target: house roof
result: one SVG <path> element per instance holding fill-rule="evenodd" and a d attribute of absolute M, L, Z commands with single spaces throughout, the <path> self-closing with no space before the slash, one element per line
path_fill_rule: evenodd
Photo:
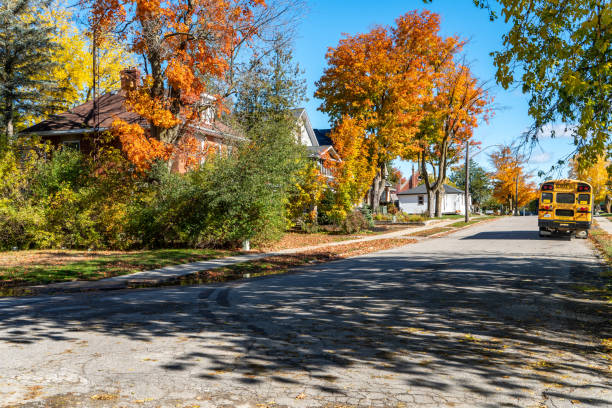
<path fill-rule="evenodd" d="M 307 146 L 307 148 L 311 157 L 323 157 L 324 154 L 327 153 L 331 159 L 336 160 L 340 160 L 339 156 L 335 150 L 332 145 L 327 145 L 325 146 Z"/>
<path fill-rule="evenodd" d="M 76 133 L 79 131 L 93 130 L 96 126 L 101 129 L 105 129 L 109 128 L 115 119 L 120 119 L 128 123 L 139 123 L 142 125 L 147 125 L 146 120 L 136 113 L 127 110 L 125 106 L 125 91 L 115 91 L 104 94 L 97 99 L 97 103 L 99 108 L 99 117 L 97 122 L 94 117 L 94 101 L 90 100 L 70 110 L 57 115 L 53 115 L 48 119 L 38 123 L 22 131 L 21 133 L 35 133 L 43 135 L 49 133 Z"/>
<path fill-rule="evenodd" d="M 397 195 L 409 195 L 426 194 L 427 192 L 425 184 L 420 185 L 411 189 L 398 192 Z M 444 184 L 444 190 L 445 194 L 462 194 L 465 192 L 454 187 Z"/>
<path fill-rule="evenodd" d="M 329 136 L 331 132 L 331 129 L 313 129 L 317 140 L 320 146 L 321 145 L 333 145 L 331 138 Z"/>
<path fill-rule="evenodd" d="M 94 104 L 93 99 L 68 111 L 52 116 L 48 119 L 27 128 L 20 133 L 33 133 L 43 136 L 54 134 L 71 134 L 92 132 L 97 125 L 99 131 L 109 129 L 115 119 L 119 119 L 131 124 L 137 123 L 144 127 L 149 127 L 148 121 L 136 113 L 126 109 L 126 96 L 124 91 L 113 91 L 100 96 L 97 100 L 99 115 L 97 122 L 94 118 Z M 246 140 L 238 134 L 233 129 L 221 122 L 216 120 L 210 123 L 204 122 L 193 124 L 193 129 L 200 133 L 215 137 L 227 137 L 239 140 Z"/>

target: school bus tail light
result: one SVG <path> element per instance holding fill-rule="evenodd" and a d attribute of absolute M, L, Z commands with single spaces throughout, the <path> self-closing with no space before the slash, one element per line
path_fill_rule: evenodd
<path fill-rule="evenodd" d="M 589 192 L 591 190 L 589 185 L 585 184 L 579 184 L 577 187 L 577 191 L 580 192 Z"/>
<path fill-rule="evenodd" d="M 588 207 L 580 207 L 578 210 L 579 213 L 588 213 L 589 211 Z"/>

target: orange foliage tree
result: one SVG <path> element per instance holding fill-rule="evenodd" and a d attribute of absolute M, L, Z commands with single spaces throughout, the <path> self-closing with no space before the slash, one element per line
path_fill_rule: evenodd
<path fill-rule="evenodd" d="M 131 51 L 143 56 L 145 76 L 142 83 L 134 83 L 132 89 L 127 94 L 127 106 L 149 122 L 149 128 L 145 130 L 138 125 L 130 125 L 116 121 L 112 130 L 124 143 L 126 154 L 140 166 L 146 166 L 153 160 L 159 158 L 164 159 L 181 154 L 181 148 L 193 149 L 198 143 L 184 139 L 194 138 L 193 122 L 199 119 L 206 109 L 221 103 L 221 96 L 204 97 L 206 93 L 213 94 L 208 85 L 216 79 L 222 79 L 229 69 L 237 48 L 252 38 L 257 30 L 254 21 L 255 11 L 265 7 L 264 0 L 121 0 L 81 0 L 89 8 L 91 30 L 98 42 L 107 40 L 111 37 L 127 42 Z"/>
<path fill-rule="evenodd" d="M 369 187 L 368 203 L 374 210 L 378 209 L 380 196 L 386 180 L 388 164 L 395 158 L 413 156 L 419 149 L 413 142 L 424 114 L 423 107 L 429 101 L 436 69 L 460 44 L 456 37 L 442 38 L 439 34 L 439 16 L 433 13 L 412 11 L 398 18 L 394 27 L 377 27 L 367 33 L 344 37 L 335 48 L 330 48 L 326 56 L 328 65 L 322 77 L 317 83 L 318 88 L 315 96 L 323 100 L 320 110 L 329 114 L 335 128 L 331 136 L 344 162 L 340 177 L 344 181 L 353 180 L 353 186 L 344 188 L 348 194 L 359 202 Z"/>
<path fill-rule="evenodd" d="M 425 183 L 428 195 L 428 209 L 430 217 L 434 215 L 434 195 L 435 197 L 435 217 L 441 216 L 444 190 L 443 186 L 447 178 L 447 167 L 460 156 L 463 146 L 473 137 L 473 130 L 478 124 L 478 120 L 482 115 L 486 121 L 490 112 L 488 106 L 491 101 L 487 93 L 472 75 L 468 67 L 464 64 L 455 62 L 453 58 L 447 58 L 445 62 L 439 65 L 435 75 L 432 99 L 425 106 L 426 114 L 421 126 L 418 136 L 418 144 L 421 148 L 417 155 L 421 173 Z M 428 164 L 431 169 L 431 179 Z"/>
<path fill-rule="evenodd" d="M 508 146 L 505 146 L 490 155 L 491 160 L 495 169 L 491 176 L 493 180 L 493 197 L 501 203 L 508 203 L 510 208 L 515 210 L 526 205 L 537 197 L 537 185 L 530 181 L 531 175 L 524 171 L 525 156 L 513 153 L 512 149 Z"/>

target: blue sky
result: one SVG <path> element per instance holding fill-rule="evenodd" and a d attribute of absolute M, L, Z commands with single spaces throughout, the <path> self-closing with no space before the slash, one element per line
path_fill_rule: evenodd
<path fill-rule="evenodd" d="M 328 117 L 317 110 L 321 102 L 313 97 L 315 89 L 314 83 L 320 78 L 326 65 L 325 56 L 328 47 L 336 46 L 343 33 L 352 34 L 369 31 L 374 25 L 392 25 L 397 17 L 411 10 L 427 8 L 441 15 L 441 35 L 457 35 L 470 41 L 465 48 L 465 53 L 475 75 L 482 81 L 489 81 L 496 106 L 500 108 L 488 125 L 482 122 L 475 131 L 475 139 L 482 142 L 482 147 L 499 144 L 509 144 L 532 123 L 527 113 L 527 97 L 517 89 L 505 91 L 494 83 L 495 72 L 489 52 L 502 49 L 502 35 L 508 30 L 503 21 L 490 22 L 487 11 L 476 8 L 470 0 L 435 0 L 430 5 L 418 0 L 308 0 L 309 9 L 298 30 L 298 37 L 295 43 L 295 59 L 305 71 L 308 86 L 309 102 L 305 104 L 314 128 L 329 128 Z M 537 170 L 546 170 L 573 151 L 572 138 L 556 137 L 555 139 L 543 138 L 539 146 L 533 150 L 527 167 L 537 175 Z M 474 158 L 481 164 L 489 168 L 488 153 L 495 149 L 491 148 Z M 410 163 L 397 163 L 404 174 L 410 173 Z"/>

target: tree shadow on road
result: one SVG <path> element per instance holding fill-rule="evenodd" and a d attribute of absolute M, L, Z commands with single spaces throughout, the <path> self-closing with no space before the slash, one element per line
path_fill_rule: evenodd
<path fill-rule="evenodd" d="M 554 235 L 546 237 L 539 237 L 538 231 L 530 230 L 515 230 L 511 231 L 488 231 L 480 232 L 460 239 L 463 240 L 519 240 L 523 241 L 528 240 L 567 240 L 571 238 L 566 235 Z"/>
<path fill-rule="evenodd" d="M 230 373 L 236 382 L 247 386 L 271 379 L 281 386 L 310 387 L 324 394 L 344 395 L 353 375 L 361 375 L 362 389 L 400 389 L 441 395 L 466 393 L 505 402 L 533 398 L 533 389 L 547 397 L 572 400 L 595 406 L 611 406 L 609 397 L 597 397 L 611 385 L 603 348 L 594 341 L 594 336 L 611 337 L 611 305 L 580 298 L 571 288 L 596 278 L 600 266 L 571 256 L 558 258 L 475 257 L 449 253 L 438 257 L 383 254 L 340 261 L 303 269 L 295 274 L 245 281 L 223 286 L 188 287 L 84 294 L 0 302 L 0 341 L 25 345 L 44 340 L 69 340 L 84 330 L 141 341 L 188 339 L 188 348 L 158 364 L 170 374 L 183 371 L 202 381 L 219 381 L 219 373 Z M 364 378 L 363 366 L 369 369 Z"/>

